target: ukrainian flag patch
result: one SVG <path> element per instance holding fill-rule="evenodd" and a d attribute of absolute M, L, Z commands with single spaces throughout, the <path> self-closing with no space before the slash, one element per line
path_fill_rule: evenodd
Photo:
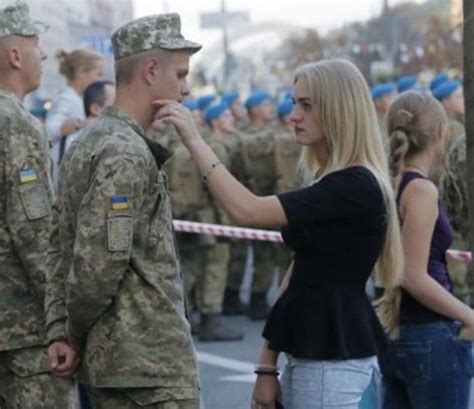
<path fill-rule="evenodd" d="M 32 168 L 28 168 L 26 169 L 22 169 L 19 173 L 20 184 L 21 183 L 27 183 L 37 181 L 38 178 L 37 175 L 36 169 Z"/>
<path fill-rule="evenodd" d="M 113 196 L 111 199 L 112 209 L 115 210 L 125 210 L 130 208 L 129 202 L 127 197 L 125 196 Z"/>

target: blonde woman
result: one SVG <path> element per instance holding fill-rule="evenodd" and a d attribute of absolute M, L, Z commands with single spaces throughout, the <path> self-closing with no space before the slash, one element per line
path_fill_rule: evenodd
<path fill-rule="evenodd" d="M 163 106 L 157 114 L 160 119 L 174 124 L 212 192 L 238 224 L 271 228 L 281 227 L 285 243 L 295 251 L 294 259 L 283 281 L 280 294 L 263 331 L 264 343 L 256 369 L 257 378 L 251 404 L 253 409 L 276 408 L 280 399 L 285 409 L 339 408 L 356 409 L 363 393 L 370 382 L 377 355 L 385 344 L 384 332 L 364 291 L 365 284 L 377 261 L 382 274 L 380 280 L 388 289 L 398 285 L 401 279 L 402 257 L 398 220 L 382 143 L 369 90 L 362 75 L 352 63 L 344 60 L 327 60 L 297 68 L 294 84 L 294 106 L 291 115 L 297 142 L 306 148 L 305 166 L 314 183 L 305 188 L 276 196 L 258 197 L 244 187 L 224 168 L 199 135 L 193 123 L 191 114 L 177 104 L 167 101 L 156 101 Z M 280 391 L 277 362 L 280 351 L 287 353 L 288 361 Z"/>
<path fill-rule="evenodd" d="M 402 301 L 391 311 L 386 311 L 393 324 L 399 323 L 398 335 L 389 345 L 387 352 L 381 356 L 381 364 L 385 387 L 384 409 L 468 409 L 470 377 L 473 373 L 472 340 L 474 336 L 474 311 L 452 295 L 452 286 L 448 272 L 445 255 L 452 242 L 452 230 L 444 205 L 440 203 L 438 191 L 430 176 L 443 160 L 448 134 L 448 119 L 442 105 L 427 93 L 409 91 L 400 95 L 392 104 L 388 112 L 388 124 L 391 155 L 391 171 L 395 181 L 399 213 L 402 224 L 402 239 L 405 256 L 405 266 L 402 292 L 397 298 Z"/>
<path fill-rule="evenodd" d="M 104 66 L 104 62 L 102 56 L 92 51 L 85 49 L 77 49 L 69 53 L 64 50 L 60 50 L 55 54 L 59 62 L 59 71 L 66 78 L 67 84 L 56 96 L 53 100 L 51 109 L 48 113 L 46 119 L 46 127 L 48 131 L 52 145 L 52 155 L 54 168 L 53 173 L 53 179 L 57 180 L 57 173 L 58 165 L 63 155 L 74 138 L 74 134 L 87 124 L 83 101 L 84 92 L 89 85 L 96 81 L 101 77 Z"/>

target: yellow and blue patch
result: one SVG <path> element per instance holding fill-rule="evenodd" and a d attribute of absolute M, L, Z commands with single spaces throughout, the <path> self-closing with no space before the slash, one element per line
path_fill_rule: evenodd
<path fill-rule="evenodd" d="M 125 210 L 130 208 L 129 199 L 125 196 L 113 196 L 111 199 L 112 209 L 115 210 Z"/>
<path fill-rule="evenodd" d="M 38 179 L 36 169 L 32 168 L 28 168 L 20 170 L 19 175 L 20 183 L 27 183 L 36 181 Z"/>

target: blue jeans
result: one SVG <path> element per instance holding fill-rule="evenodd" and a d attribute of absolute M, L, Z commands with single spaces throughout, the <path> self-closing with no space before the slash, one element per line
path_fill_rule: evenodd
<path fill-rule="evenodd" d="M 370 384 L 377 361 L 375 357 L 349 360 L 327 361 L 319 361 L 298 359 L 288 356 L 288 362 L 281 379 L 282 397 L 282 404 L 285 409 L 358 409 L 359 403 L 364 392 Z"/>
<path fill-rule="evenodd" d="M 384 390 L 383 409 L 469 409 L 470 382 L 474 370 L 472 342 L 458 340 L 460 326 L 454 323 L 441 321 L 433 323 L 418 325 L 401 326 L 399 339 L 390 342 L 386 352 L 379 359 L 383 376 Z"/>

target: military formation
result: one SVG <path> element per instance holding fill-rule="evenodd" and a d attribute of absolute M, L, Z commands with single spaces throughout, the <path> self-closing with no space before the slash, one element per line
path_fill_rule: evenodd
<path fill-rule="evenodd" d="M 220 238 L 208 235 L 175 234 L 172 218 L 227 226 L 233 222 L 207 190 L 206 184 L 173 128 L 155 120 L 159 99 L 178 100 L 192 112 L 201 133 L 219 159 L 238 180 L 258 195 L 266 196 L 298 188 L 305 182 L 297 169 L 302 149 L 294 143 L 290 117 L 293 105 L 289 90 L 273 97 L 264 89 L 255 89 L 244 100 L 234 91 L 192 98 L 186 81 L 190 57 L 202 47 L 182 37 L 180 18 L 177 14 L 149 16 L 126 23 L 113 34 L 112 43 L 116 65 L 116 98 L 113 106 L 107 106 L 79 135 L 62 157 L 56 191 L 53 186 L 49 139 L 42 123 L 28 112 L 23 103 L 24 96 L 40 86 L 42 61 L 47 57 L 41 48 L 41 36 L 49 27 L 31 19 L 27 5 L 21 1 L 0 10 L 0 291 L 0 409 L 64 409 L 77 407 L 76 380 L 87 393 L 94 408 L 196 409 L 200 407 L 200 385 L 192 334 L 203 342 L 242 340 L 242 329 L 227 327 L 222 315 L 246 314 L 253 320 L 265 319 L 269 313 L 268 292 L 274 280 L 280 280 L 292 260 L 292 253 L 273 243 Z M 439 173 L 438 183 L 456 228 L 456 248 L 468 249 L 465 131 L 463 125 L 464 105 L 461 83 L 442 73 L 432 77 L 428 90 L 443 104 L 451 121 L 446 170 Z M 371 89 L 382 133 L 386 134 L 384 115 L 396 94 L 420 85 L 415 76 L 407 76 L 392 84 L 378 84 Z M 452 262 L 453 279 L 459 298 L 470 294 L 465 265 Z M 253 260 L 250 302 L 244 305 L 240 295 L 248 260 Z"/>

